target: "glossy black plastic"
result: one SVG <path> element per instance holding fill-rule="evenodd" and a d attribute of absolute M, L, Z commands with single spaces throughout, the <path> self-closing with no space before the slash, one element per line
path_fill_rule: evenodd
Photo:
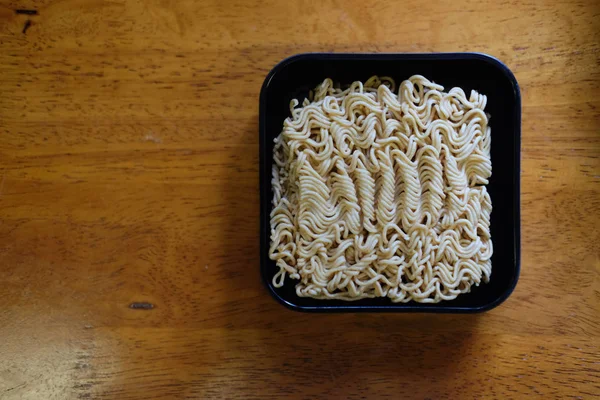
<path fill-rule="evenodd" d="M 362 311 L 468 313 L 487 311 L 502 302 L 514 291 L 520 272 L 520 169 L 521 103 L 519 86 L 512 72 L 498 60 L 488 55 L 473 53 L 417 54 L 356 54 L 315 53 L 296 55 L 282 61 L 266 76 L 260 95 L 260 194 L 261 198 L 260 221 L 261 274 L 264 284 L 276 300 L 293 310 L 323 312 L 357 312 Z M 494 249 L 491 281 L 478 287 L 452 301 L 435 304 L 421 304 L 413 302 L 397 304 L 386 298 L 361 300 L 352 302 L 299 298 L 295 292 L 295 281 L 287 278 L 283 288 L 274 288 L 271 282 L 276 270 L 275 263 L 268 258 L 270 228 L 269 215 L 271 208 L 271 174 L 273 139 L 280 133 L 284 119 L 289 116 L 289 103 L 292 98 L 304 99 L 311 89 L 328 77 L 341 84 L 366 79 L 373 75 L 389 76 L 399 82 L 417 73 L 444 86 L 446 91 L 455 86 L 463 88 L 468 95 L 472 88 L 488 96 L 486 110 L 491 116 L 493 175 L 487 188 L 492 199 L 491 232 Z"/>

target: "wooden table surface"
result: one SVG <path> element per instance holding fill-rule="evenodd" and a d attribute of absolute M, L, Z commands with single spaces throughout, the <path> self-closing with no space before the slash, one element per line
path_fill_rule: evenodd
<path fill-rule="evenodd" d="M 596 1 L 452 1 L 442 5 L 424 1 L 202 1 L 0 0 L 0 399 L 339 398 L 500 398 L 591 398 L 600 393 L 600 158 L 600 4 Z M 522 88 L 522 274 L 515 292 L 502 306 L 482 315 L 416 315 L 374 314 L 308 315 L 286 310 L 269 296 L 259 280 L 258 94 L 265 75 L 281 58 L 309 51 L 408 52 L 477 51 L 497 56 L 513 70 Z M 34 9 L 38 15 L 17 14 L 15 9 Z"/>

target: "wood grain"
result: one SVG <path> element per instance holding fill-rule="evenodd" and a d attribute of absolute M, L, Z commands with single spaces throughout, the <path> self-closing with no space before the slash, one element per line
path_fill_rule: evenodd
<path fill-rule="evenodd" d="M 600 4 L 596 1 L 456 1 L 441 3 L 419 1 L 204 1 L 0 0 L 0 399 L 329 398 L 591 398 L 600 395 L 600 100 Z M 258 280 L 258 93 L 266 73 L 283 57 L 309 51 L 411 52 L 478 51 L 496 55 L 515 72 L 523 93 L 522 193 L 522 277 L 511 299 L 484 315 L 306 315 L 288 311 L 271 299 Z M 36 10 L 38 15 L 16 14 L 15 9 Z"/>

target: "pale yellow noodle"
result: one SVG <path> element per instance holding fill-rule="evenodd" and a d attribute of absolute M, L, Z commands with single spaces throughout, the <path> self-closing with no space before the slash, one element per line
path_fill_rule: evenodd
<path fill-rule="evenodd" d="M 345 89 L 336 88 L 331 79 L 326 79 L 301 103 L 294 99 L 290 104 L 291 117 L 285 120 L 282 132 L 275 140 L 272 171 L 273 207 L 271 214 L 271 243 L 269 254 L 278 269 L 273 278 L 273 286 L 283 287 L 286 277 L 297 280 L 296 293 L 300 296 L 321 299 L 357 300 L 362 298 L 387 297 L 394 302 L 415 301 L 429 304 L 451 299 L 490 279 L 492 248 L 490 229 L 491 200 L 485 186 L 491 175 L 490 145 L 491 140 L 488 116 L 484 111 L 487 97 L 472 90 L 469 99 L 461 88 L 448 90 L 416 74 L 400 84 L 397 93 L 395 81 L 388 77 L 372 77 L 365 82 L 354 82 Z"/>

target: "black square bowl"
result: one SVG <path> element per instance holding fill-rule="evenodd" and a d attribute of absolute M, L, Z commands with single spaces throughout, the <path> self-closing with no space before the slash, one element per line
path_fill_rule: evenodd
<path fill-rule="evenodd" d="M 262 278 L 271 295 L 282 304 L 294 310 L 321 312 L 355 312 L 364 311 L 462 313 L 473 313 L 489 310 L 504 301 L 514 291 L 520 272 L 520 168 L 521 104 L 519 86 L 512 72 L 498 60 L 488 55 L 473 53 L 421 54 L 356 54 L 314 53 L 296 55 L 282 61 L 266 76 L 260 95 L 260 245 Z M 454 300 L 435 304 L 405 303 L 393 303 L 387 298 L 366 299 L 350 302 L 338 300 L 320 300 L 298 297 L 295 292 L 296 280 L 286 278 L 283 288 L 275 288 L 271 282 L 276 270 L 275 263 L 269 259 L 271 201 L 272 197 L 271 175 L 273 140 L 281 132 L 284 120 L 288 117 L 290 99 L 297 98 L 301 102 L 314 87 L 328 77 L 337 83 L 348 84 L 357 80 L 364 81 L 373 75 L 390 76 L 398 83 L 417 73 L 444 86 L 445 90 L 458 86 L 468 94 L 473 89 L 488 96 L 486 111 L 491 115 L 490 122 L 492 137 L 491 155 L 493 172 L 487 188 L 492 200 L 491 233 L 494 250 L 492 258 L 492 275 L 489 283 L 472 288 L 471 292 L 460 296 Z"/>

